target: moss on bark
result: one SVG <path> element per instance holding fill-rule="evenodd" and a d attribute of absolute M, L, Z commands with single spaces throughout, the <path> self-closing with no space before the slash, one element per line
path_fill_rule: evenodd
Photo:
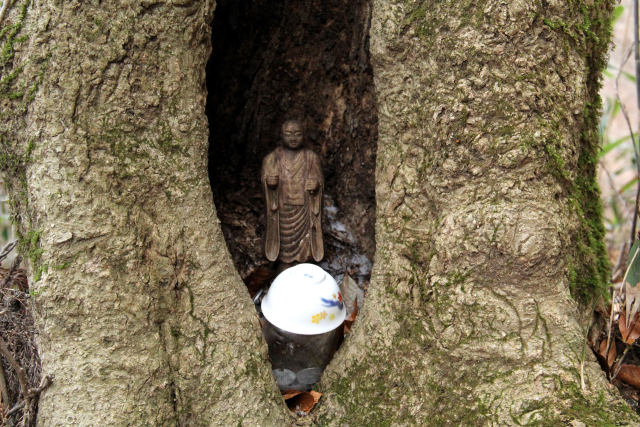
<path fill-rule="evenodd" d="M 366 422 L 368 416 L 380 421 L 437 425 L 554 425 L 579 421 L 589 424 L 633 423 L 638 420 L 609 387 L 592 355 L 585 348 L 585 334 L 577 320 L 578 305 L 602 294 L 607 285 L 608 267 L 602 244 L 602 229 L 598 193 L 594 182 L 599 73 L 608 47 L 610 2 L 581 3 L 577 2 L 463 2 L 375 1 L 371 44 L 376 87 L 380 103 L 377 181 L 377 255 L 370 295 L 359 323 L 324 380 L 327 402 L 318 414 L 320 422 Z M 370 397 L 377 403 L 367 406 Z"/>
<path fill-rule="evenodd" d="M 584 352 L 584 337 L 568 287 L 575 282 L 575 296 L 601 288 L 605 272 L 593 175 L 598 74 L 607 42 L 607 3 L 441 1 L 428 8 L 426 2 L 376 0 L 371 35 L 380 128 L 376 176 L 376 260 L 368 299 L 354 330 L 326 372 L 321 385 L 325 397 L 314 415 L 299 422 L 326 424 L 488 424 L 633 423 L 638 420 L 609 389 L 594 359 Z M 42 266 L 71 264 L 63 270 L 49 268 L 35 284 L 45 374 L 55 374 L 55 383 L 42 395 L 41 424 L 292 424 L 273 382 L 252 304 L 234 268 L 220 229 L 207 179 L 204 74 L 213 4 L 192 2 L 141 4 L 128 7 L 47 1 L 35 4 L 25 17 L 31 42 L 15 56 L 24 76 L 33 81 L 42 70 L 32 59 L 56 49 L 26 110 L 7 97 L 11 117 L 3 146 L 11 178 L 23 183 L 27 202 L 14 207 Z M 21 187 L 13 186 L 12 195 L 17 201 Z"/>

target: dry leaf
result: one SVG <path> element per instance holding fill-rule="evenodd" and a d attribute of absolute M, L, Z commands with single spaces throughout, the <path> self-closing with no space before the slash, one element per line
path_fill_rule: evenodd
<path fill-rule="evenodd" d="M 295 390 L 289 390 L 285 391 L 282 391 L 282 396 L 285 401 L 286 401 L 302 393 L 301 391 Z"/>
<path fill-rule="evenodd" d="M 345 335 L 349 333 L 352 326 L 357 316 L 358 312 L 358 305 L 357 300 L 354 300 L 353 305 L 353 309 L 351 313 L 348 318 L 345 319 L 344 324 L 344 333 Z"/>
<path fill-rule="evenodd" d="M 300 412 L 305 414 L 309 414 L 313 408 L 317 403 L 322 395 L 322 394 L 313 390 L 309 392 L 298 392 L 291 397 L 285 400 L 289 409 L 295 412 Z"/>
<path fill-rule="evenodd" d="M 599 350 L 599 354 L 603 359 L 607 360 L 607 364 L 610 369 L 613 364 L 617 355 L 617 353 L 614 342 L 611 342 L 610 345 L 608 357 L 605 356 L 607 344 L 607 339 L 603 339 L 600 343 Z"/>
<path fill-rule="evenodd" d="M 361 291 L 358 285 L 348 274 L 345 274 L 341 283 L 340 288 L 342 294 L 345 307 L 347 315 L 351 315 L 354 309 L 354 303 L 357 302 L 358 293 Z"/>
<path fill-rule="evenodd" d="M 624 342 L 630 345 L 634 343 L 640 336 L 640 314 L 636 314 L 633 320 L 627 326 L 626 315 L 624 308 L 623 311 L 619 317 L 618 325 L 622 338 Z"/>
<path fill-rule="evenodd" d="M 631 313 L 624 317 L 628 325 L 630 322 L 630 318 L 636 314 L 637 314 L 640 308 L 640 286 L 633 287 L 626 281 L 624 286 L 625 292 L 625 313 Z"/>
<path fill-rule="evenodd" d="M 621 252 L 619 249 L 618 249 L 613 248 L 608 251 L 608 255 L 610 262 L 611 265 L 614 266 L 616 265 Z"/>
<path fill-rule="evenodd" d="M 630 385 L 637 388 L 640 388 L 640 366 L 633 365 L 629 364 L 625 364 L 621 366 L 617 376 L 617 378 Z"/>
<path fill-rule="evenodd" d="M 276 272 L 271 268 L 267 266 L 259 266 L 254 268 L 244 281 L 251 297 L 253 299 L 260 289 L 265 289 L 273 278 Z"/>

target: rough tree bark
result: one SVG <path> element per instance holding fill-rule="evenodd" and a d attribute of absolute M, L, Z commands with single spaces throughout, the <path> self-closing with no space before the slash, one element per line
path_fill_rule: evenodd
<path fill-rule="evenodd" d="M 270 376 L 265 347 L 251 301 L 230 260 L 213 205 L 207 173 L 207 137 L 205 69 L 210 43 L 210 23 L 214 6 L 212 2 L 72 2 L 34 1 L 27 5 L 23 31 L 28 39 L 16 45 L 14 68 L 20 72 L 2 99 L 12 111 L 12 125 L 3 129 L 5 168 L 11 168 L 10 188 L 31 270 L 43 368 L 56 382 L 41 398 L 39 414 L 40 425 L 189 425 L 245 419 L 251 423 L 288 416 Z M 34 100 L 29 100 L 29 88 L 19 97 L 21 82 L 33 83 L 41 75 Z M 7 17 L 10 23 L 19 19 L 19 2 Z"/>
<path fill-rule="evenodd" d="M 353 332 L 331 364 L 320 386 L 326 397 L 309 423 L 362 425 L 382 422 L 438 424 L 597 422 L 635 419 L 610 389 L 585 345 L 585 331 L 569 287 L 584 301 L 602 285 L 606 272 L 594 181 L 598 76 L 607 47 L 609 2 L 513 1 L 420 2 L 375 0 L 370 38 L 379 114 L 375 267 L 366 303 Z M 206 67 L 214 2 L 168 1 L 120 2 L 35 0 L 13 5 L 2 25 L 18 25 L 9 50 L 3 50 L 1 154 L 25 255 L 29 256 L 44 372 L 56 378 L 40 399 L 40 425 L 177 425 L 286 424 L 295 422 L 282 403 L 274 383 L 252 304 L 229 256 L 216 215 L 207 174 Z"/>
<path fill-rule="evenodd" d="M 581 308 L 569 294 L 588 305 L 608 281 L 597 187 L 594 182 L 600 78 L 608 43 L 610 2 L 515 1 L 511 2 L 394 2 L 374 1 L 371 50 L 379 113 L 379 136 L 376 178 L 377 221 L 376 236 L 377 251 L 366 309 L 354 334 L 324 378 L 327 395 L 326 414 L 344 420 L 384 419 L 391 410 L 396 421 L 437 424 L 509 424 L 535 422 L 553 426 L 578 419 L 592 426 L 625 418 L 624 405 L 617 405 L 586 343 L 585 321 L 579 322 Z M 364 379 L 353 386 L 351 378 Z"/>

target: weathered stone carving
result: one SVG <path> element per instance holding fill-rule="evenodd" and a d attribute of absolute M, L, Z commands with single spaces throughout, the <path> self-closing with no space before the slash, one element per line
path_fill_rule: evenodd
<path fill-rule="evenodd" d="M 282 127 L 282 145 L 267 155 L 263 160 L 261 176 L 266 202 L 266 221 L 265 254 L 267 259 L 271 261 L 279 260 L 284 263 L 305 262 L 312 258 L 317 262 L 323 258 L 324 254 L 321 220 L 322 210 L 322 199 L 324 183 L 319 156 L 309 149 L 303 147 L 304 131 L 301 122 L 294 120 L 287 120 Z"/>

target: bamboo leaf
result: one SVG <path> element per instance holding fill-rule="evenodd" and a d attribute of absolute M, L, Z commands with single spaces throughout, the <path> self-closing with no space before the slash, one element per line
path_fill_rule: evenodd
<path fill-rule="evenodd" d="M 629 80 L 634 83 L 636 83 L 636 77 L 632 74 L 628 72 L 624 71 L 621 73 Z"/>
<path fill-rule="evenodd" d="M 640 309 L 640 286 L 637 286 L 640 281 L 640 257 L 638 256 L 640 244 L 640 241 L 636 241 L 633 245 L 629 253 L 629 260 L 627 270 L 623 279 L 625 292 L 625 324 L 628 329 L 630 325 L 630 319 L 633 319 Z"/>
<path fill-rule="evenodd" d="M 636 77 L 631 73 L 630 73 L 623 70 L 622 69 L 621 74 L 629 80 L 634 83 L 636 82 Z M 618 67 L 611 64 L 608 64 L 608 68 L 618 71 L 620 70 Z"/>
<path fill-rule="evenodd" d="M 621 109 L 621 104 L 619 100 L 617 99 L 616 99 L 613 106 L 611 113 L 611 117 L 615 117 L 618 114 Z"/>
<path fill-rule="evenodd" d="M 624 6 L 620 5 L 619 5 L 614 8 L 612 15 L 611 22 L 612 27 L 619 20 L 622 15 L 624 11 Z"/>
<path fill-rule="evenodd" d="M 598 158 L 601 158 L 613 149 L 617 147 L 626 141 L 630 139 L 630 135 L 626 135 L 612 142 L 607 143 L 602 146 L 598 155 Z"/>
<path fill-rule="evenodd" d="M 631 286 L 636 286 L 636 284 L 640 282 L 640 256 L 638 256 L 638 248 L 640 248 L 640 240 L 636 240 L 633 245 L 629 252 L 628 261 L 627 273 L 625 273 L 625 280 L 631 284 Z"/>
<path fill-rule="evenodd" d="M 632 188 L 637 184 L 638 178 L 637 176 L 636 176 L 629 181 L 620 188 L 619 193 L 621 194 Z"/>

